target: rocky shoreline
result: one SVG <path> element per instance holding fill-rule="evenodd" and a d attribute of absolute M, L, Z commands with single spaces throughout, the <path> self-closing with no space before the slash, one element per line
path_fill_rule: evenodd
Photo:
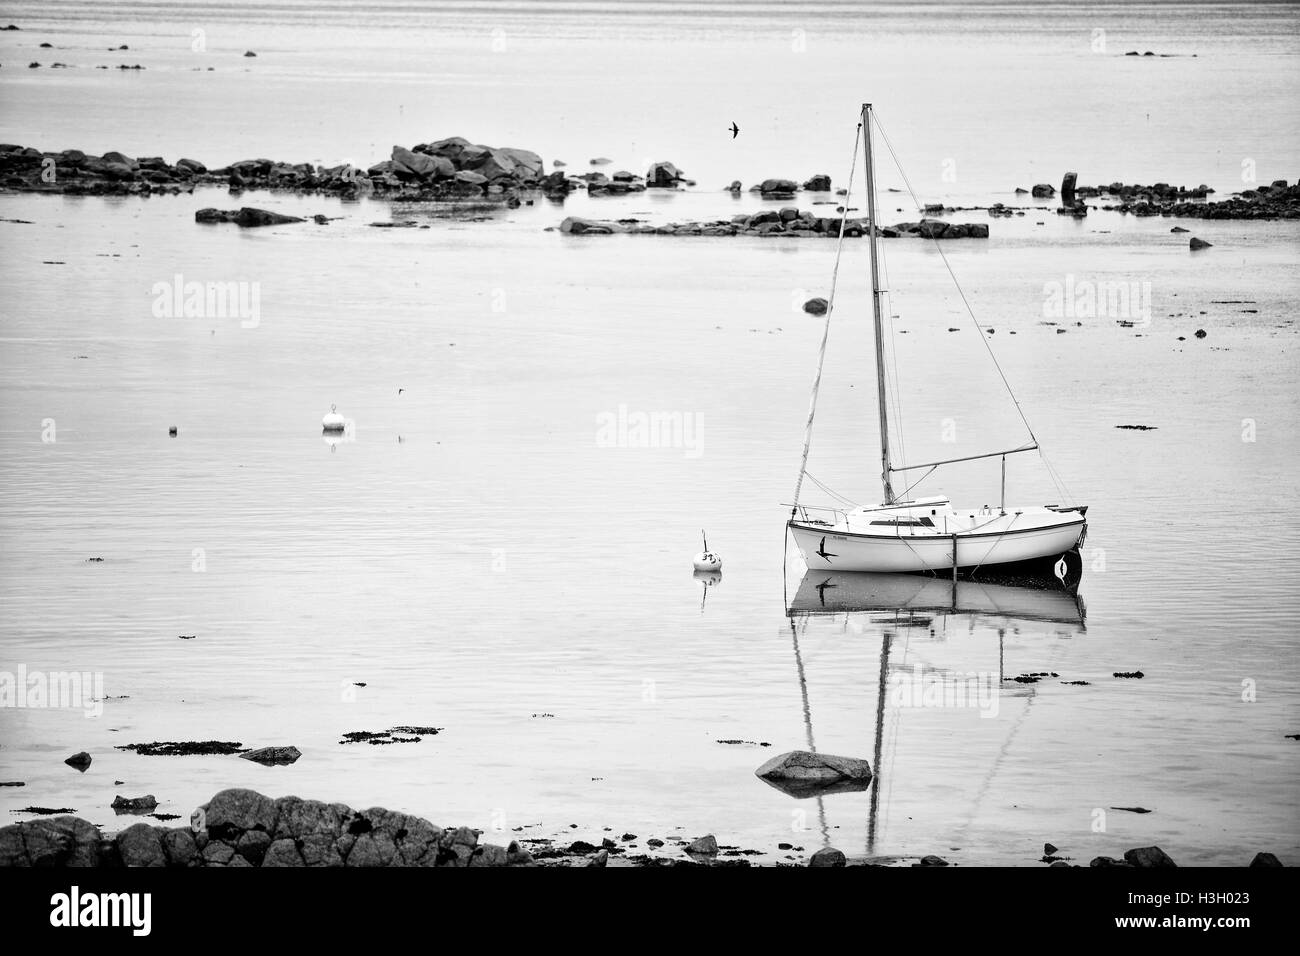
<path fill-rule="evenodd" d="M 0 867 L 175 867 L 385 867 L 690 866 L 752 866 L 746 857 L 763 855 L 761 851 L 721 845 L 712 833 L 690 841 L 676 837 L 645 839 L 646 852 L 639 852 L 638 835 L 624 832 L 619 840 L 603 836 L 599 845 L 578 839 L 564 845 L 550 839 L 512 839 L 506 847 L 481 842 L 482 831 L 466 827 L 442 827 L 418 817 L 377 807 L 359 811 L 347 806 L 291 796 L 273 799 L 250 789 L 221 790 L 192 814 L 190 827 L 169 827 L 138 823 L 109 836 L 85 819 L 69 815 L 52 816 L 0 827 Z M 1120 858 L 1092 857 L 1089 867 L 1169 868 L 1177 865 L 1163 850 L 1155 846 L 1129 849 Z M 805 863 L 775 863 L 779 866 L 805 865 L 811 867 L 880 866 L 903 861 L 849 863 L 843 851 L 824 846 L 811 853 Z M 1049 842 L 1040 861 L 1054 867 L 1080 866 Z M 1274 854 L 1261 852 L 1248 864 L 1253 867 L 1283 866 Z M 941 857 L 927 854 L 911 866 L 941 867 L 953 864 Z M 777 850 L 801 852 L 804 848 L 782 843 Z"/>
<path fill-rule="evenodd" d="M 176 195 L 206 186 L 225 187 L 236 193 L 248 189 L 335 196 L 346 199 L 373 197 L 399 201 L 496 201 L 511 207 L 536 194 L 560 203 L 573 191 L 584 190 L 591 196 L 618 196 L 653 189 L 673 190 L 697 185 L 671 162 L 654 162 L 644 175 L 622 170 L 609 174 L 596 170 L 574 175 L 555 160 L 549 173 L 539 153 L 518 147 L 492 147 L 453 137 L 407 147 L 394 145 L 388 158 L 363 169 L 346 163 L 329 167 L 261 158 L 241 160 L 215 169 L 196 159 L 182 158 L 170 163 L 161 157 L 135 157 L 113 150 L 97 156 L 75 148 L 54 152 L 13 144 L 0 144 L 0 190 L 73 195 Z M 1300 219 L 1300 185 L 1278 180 L 1243 191 L 1219 202 L 1208 199 L 1215 191 L 1203 183 L 1195 187 L 1114 183 L 1102 186 L 1076 186 L 1077 173 L 1067 173 L 1061 186 L 1062 214 L 1087 215 L 1086 198 L 1119 200 L 1096 208 L 1124 213 L 1211 219 Z M 791 200 L 799 192 L 830 193 L 832 177 L 820 172 L 802 183 L 782 178 L 768 178 L 747 190 L 769 200 Z M 1049 183 L 1014 190 L 1043 200 L 1057 197 L 1057 189 Z M 733 181 L 724 191 L 737 195 L 745 191 L 741 181 Z M 1000 202 L 989 208 L 989 216 L 1011 214 Z M 728 226 L 724 223 L 700 223 L 700 229 Z M 592 166 L 608 164 L 609 159 L 591 159 Z M 938 205 L 925 211 L 949 211 Z"/>

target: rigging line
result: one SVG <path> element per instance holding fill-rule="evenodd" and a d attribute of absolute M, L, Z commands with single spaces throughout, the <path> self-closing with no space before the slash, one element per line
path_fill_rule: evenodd
<path fill-rule="evenodd" d="M 923 481 L 939 467 L 939 465 L 934 465 L 919 478 L 905 489 L 902 496 L 903 500 L 907 500 L 907 497 L 913 488 L 922 481 Z"/>
<path fill-rule="evenodd" d="M 1015 515 L 1004 531 L 990 546 L 983 557 L 972 569 L 969 573 L 968 577 L 972 578 L 992 552 L 1008 533 L 1010 533 L 1012 526 L 1020 515 Z"/>
<path fill-rule="evenodd" d="M 854 507 L 859 507 L 857 503 L 851 499 L 838 493 L 812 475 L 811 473 L 805 472 L 805 476 L 811 480 L 823 491 L 833 498 L 844 504 Z"/>
<path fill-rule="evenodd" d="M 980 339 L 984 344 L 1017 411 L 1030 436 L 1037 442 L 1034 432 L 992 349 L 987 336 L 979 327 L 978 320 L 958 281 L 939 239 L 931 238 L 935 248 L 938 252 L 954 284 L 971 320 L 975 325 Z M 919 201 L 886 133 L 876 115 L 876 125 L 915 205 L 920 206 Z"/>
<path fill-rule="evenodd" d="M 838 239 L 822 339 L 820 344 L 817 370 L 812 389 L 800 469 L 792 502 L 797 507 L 811 445 L 812 431 L 834 305 L 840 263 L 842 254 L 845 226 L 847 219 L 860 143 L 862 139 L 862 124 L 858 122 L 854 137 L 854 145 L 849 177 L 843 204 L 843 210 Z"/>

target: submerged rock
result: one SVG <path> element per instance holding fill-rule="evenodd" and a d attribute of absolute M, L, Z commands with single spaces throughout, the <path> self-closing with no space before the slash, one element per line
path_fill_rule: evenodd
<path fill-rule="evenodd" d="M 110 806 L 117 814 L 130 813 L 149 813 L 157 808 L 158 802 L 152 794 L 134 798 L 127 798 L 117 795 Z"/>
<path fill-rule="evenodd" d="M 267 766 L 282 765 L 288 765 L 297 761 L 301 756 L 299 749 L 293 746 L 273 746 L 258 749 L 241 754 L 241 758 L 253 761 Z"/>
<path fill-rule="evenodd" d="M 195 213 L 195 222 L 208 223 L 235 223 L 242 227 L 252 227 L 303 222 L 302 218 L 286 215 L 251 207 L 243 207 L 238 210 L 219 210 L 212 208 L 204 208 Z"/>
<path fill-rule="evenodd" d="M 758 777 L 777 789 L 797 798 L 827 793 L 860 791 L 867 789 L 872 779 L 872 773 L 869 762 L 862 759 L 801 751 L 791 751 L 774 757 L 759 767 L 755 772 Z"/>
<path fill-rule="evenodd" d="M 1193 236 L 1189 241 L 1189 248 L 1192 250 L 1198 250 L 1208 248 L 1213 244 Z"/>
<path fill-rule="evenodd" d="M 92 763 L 92 759 L 88 753 L 84 752 L 79 752 L 64 760 L 65 764 L 73 767 L 79 771 L 84 773 Z"/>

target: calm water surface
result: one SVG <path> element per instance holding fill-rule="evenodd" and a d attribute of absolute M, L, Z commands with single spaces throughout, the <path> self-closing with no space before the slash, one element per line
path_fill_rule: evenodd
<path fill-rule="evenodd" d="M 823 241 L 564 236 L 544 230 L 568 214 L 687 220 L 762 208 L 717 192 L 730 178 L 827 171 L 843 182 L 857 102 L 872 97 L 924 200 L 1014 201 L 1009 189 L 1080 167 L 1084 180 L 1204 181 L 1231 192 L 1249 156 L 1264 180 L 1294 175 L 1295 126 L 1226 105 L 1249 81 L 1256 99 L 1296 92 L 1294 8 L 1248 7 L 1257 36 L 1212 33 L 1224 7 L 1108 8 L 1109 60 L 1088 51 L 1090 20 L 1074 12 L 969 8 L 860 20 L 837 8 L 809 8 L 809 39 L 827 36 L 816 87 L 784 59 L 749 86 L 726 83 L 716 64 L 789 47 L 791 27 L 767 14 L 656 6 L 590 16 L 467 6 L 400 31 L 403 7 L 313 25 L 298 7 L 120 6 L 107 17 L 76 4 L 7 5 L 6 65 L 48 35 L 67 63 L 117 62 L 107 45 L 126 41 L 144 73 L 2 71 L 0 139 L 45 146 L 196 155 L 213 164 L 247 156 L 377 160 L 390 146 L 459 133 L 571 159 L 604 154 L 638 171 L 644 153 L 667 153 L 701 181 L 697 192 L 535 205 L 469 222 L 377 203 L 208 191 L 148 200 L 0 196 L 3 253 L 0 275 L 0 626 L 5 668 L 103 671 L 108 702 L 97 721 L 70 710 L 0 710 L 0 780 L 0 810 L 62 805 L 110 826 L 112 796 L 150 793 L 182 816 L 225 785 L 399 808 L 444 822 L 548 835 L 716 833 L 721 843 L 775 852 L 777 842 L 888 857 L 938 852 L 957 862 L 1032 863 L 1047 839 L 1079 859 L 1157 842 L 1182 864 L 1244 864 L 1259 849 L 1295 858 L 1299 666 L 1294 655 L 1300 547 L 1277 531 L 1277 514 L 1297 493 L 1296 224 L 1194 223 L 1215 248 L 1194 258 L 1169 224 L 1096 213 L 1078 224 L 1043 211 L 993 223 L 989 242 L 948 244 L 947 255 L 1067 490 L 1091 507 L 1082 615 L 977 593 L 944 610 L 923 602 L 788 616 L 802 574 L 781 544 L 821 325 L 797 306 L 827 288 L 834 246 Z M 906 458 L 927 460 L 1018 444 L 1024 433 L 932 246 L 886 242 Z M 849 246 L 809 470 L 858 502 L 877 496 L 865 248 Z M 878 791 L 796 802 L 752 777 L 771 754 L 809 745 L 881 761 Z M 884 671 L 1061 675 L 1004 691 L 995 719 L 970 708 L 905 707 L 880 691 Z M 1125 329 L 1108 314 L 1044 326 L 1046 282 L 1146 282 L 1151 322 Z M 259 283 L 260 322 L 244 329 L 237 317 L 158 318 L 152 288 L 174 278 Z M 690 415 L 699 449 L 607 447 L 597 423 L 620 409 Z M 231 757 L 146 758 L 112 748 L 136 741 L 210 739 L 299 746 L 298 764 L 268 769 Z M 196 226 L 195 209 L 244 203 L 342 220 L 260 230 Z M 940 49 L 987 65 L 957 103 L 951 84 L 899 72 L 907 50 Z M 994 462 L 942 472 L 916 490 L 978 505 L 998 498 Z M 228 54 L 213 74 L 190 72 L 187 40 L 193 15 L 209 24 L 209 49 L 258 49 L 255 71 Z M 1116 95 L 1153 104 L 1150 135 L 1135 105 L 1077 97 L 1075 119 L 1047 109 L 1062 87 L 1085 76 Z M 1039 460 L 1009 460 L 1009 501 L 1061 500 Z M 416 745 L 339 745 L 340 734 L 404 724 L 444 727 Z M 707 598 L 689 570 L 702 527 L 727 563 Z M 346 441 L 322 442 L 317 423 L 332 402 L 355 424 Z M 1136 65 L 1117 56 L 1132 46 L 1199 55 Z M 505 18 L 511 58 L 486 60 L 495 16 Z M 752 138 L 741 155 L 711 129 L 735 118 Z M 1221 104 L 1214 124 L 1183 106 L 1190 88 Z M 739 105 L 720 116 L 704 102 L 724 85 Z M 79 749 L 95 757 L 84 776 L 61 763 Z M 418 219 L 430 229 L 371 229 L 389 219 Z M 943 183 L 939 164 L 955 155 L 959 177 Z M 1139 65 L 1165 77 L 1137 88 Z M 896 60 L 868 61 L 874 43 Z"/>

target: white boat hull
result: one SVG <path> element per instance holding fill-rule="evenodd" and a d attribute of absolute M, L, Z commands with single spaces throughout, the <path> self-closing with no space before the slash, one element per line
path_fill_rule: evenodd
<path fill-rule="evenodd" d="M 1087 524 L 1082 517 L 1053 514 L 1051 519 L 1017 528 L 1014 522 L 989 522 L 976 531 L 877 534 L 850 531 L 842 527 L 807 524 L 792 520 L 788 525 L 809 570 L 902 573 L 951 573 L 954 564 L 962 573 L 976 568 L 1017 563 L 1057 557 L 1077 547 Z"/>

